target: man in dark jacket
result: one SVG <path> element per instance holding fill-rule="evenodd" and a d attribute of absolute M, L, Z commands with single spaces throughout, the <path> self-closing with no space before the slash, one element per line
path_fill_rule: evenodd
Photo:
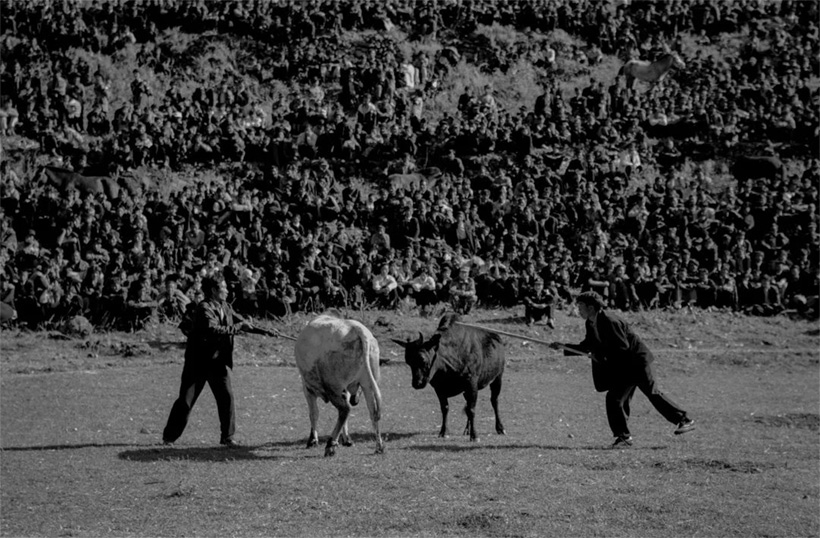
<path fill-rule="evenodd" d="M 688 417 L 686 412 L 662 393 L 656 385 L 652 364 L 654 357 L 647 347 L 632 331 L 626 322 L 604 311 L 603 299 L 595 292 L 580 293 L 576 300 L 580 316 L 585 320 L 586 334 L 583 341 L 578 345 L 555 343 L 550 344 L 553 349 L 564 349 L 565 354 L 589 353 L 593 360 L 593 375 L 596 391 L 607 391 L 606 408 L 609 425 L 616 439 L 612 448 L 623 448 L 633 445 L 627 422 L 630 402 L 636 388 L 640 389 L 654 406 L 668 421 L 677 425 L 674 434 L 681 434 L 695 429 L 694 421 Z"/>
<path fill-rule="evenodd" d="M 230 377 L 233 361 L 234 335 L 252 326 L 237 314 L 226 301 L 228 290 L 224 279 L 217 276 L 203 278 L 202 287 L 205 298 L 195 309 L 192 325 L 187 333 L 188 337 L 179 395 L 173 406 L 163 433 L 163 443 L 170 444 L 177 440 L 184 430 L 191 410 L 207 381 L 216 400 L 221 429 L 220 443 L 229 447 L 239 446 L 233 439 L 235 431 L 235 420 L 234 399 Z"/>

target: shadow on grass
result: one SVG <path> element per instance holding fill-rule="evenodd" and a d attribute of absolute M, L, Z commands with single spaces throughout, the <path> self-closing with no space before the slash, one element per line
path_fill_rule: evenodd
<path fill-rule="evenodd" d="M 149 462 L 177 460 L 218 462 L 244 460 L 263 460 L 282 459 L 283 456 L 272 454 L 264 454 L 256 453 L 264 446 L 244 445 L 236 448 L 228 448 L 221 446 L 199 447 L 189 447 L 155 446 L 141 449 L 127 450 L 119 453 L 118 457 L 122 460 L 140 462 Z"/>
<path fill-rule="evenodd" d="M 519 323 L 523 325 L 525 324 L 525 317 L 517 315 L 510 315 L 512 316 L 497 318 L 489 318 L 477 320 L 475 324 L 484 325 L 504 324 L 515 323 Z"/>
<path fill-rule="evenodd" d="M 304 447 L 307 443 L 307 436 L 294 440 L 290 440 L 274 441 L 258 445 L 258 448 L 287 448 Z M 412 432 L 393 433 L 389 432 L 382 432 L 382 438 L 384 442 L 390 442 L 421 435 L 420 433 Z M 374 434 L 365 432 L 359 433 L 351 433 L 350 437 L 354 444 L 369 443 L 375 443 L 375 439 Z M 323 447 L 329 437 L 325 436 L 320 438 L 319 445 Z"/>
<path fill-rule="evenodd" d="M 178 349 L 185 349 L 186 345 L 186 341 L 171 341 L 151 340 L 146 342 L 149 347 L 156 350 L 164 352 L 173 350 Z"/>
<path fill-rule="evenodd" d="M 527 450 L 534 449 L 541 450 L 564 451 L 601 451 L 608 452 L 614 450 L 607 445 L 585 446 L 568 446 L 548 445 L 526 444 L 517 445 L 513 444 L 496 445 L 476 443 L 468 445 L 449 445 L 445 444 L 435 445 L 413 445 L 401 448 L 404 450 L 411 450 L 425 452 L 465 452 L 479 450 L 509 450 L 513 449 L 518 450 L 523 449 Z M 617 449 L 624 451 L 666 450 L 668 446 L 634 446 L 627 449 Z"/>
<path fill-rule="evenodd" d="M 144 462 L 166 461 L 173 460 L 214 461 L 218 462 L 244 460 L 260 460 L 293 459 L 297 458 L 291 453 L 285 454 L 274 453 L 278 449 L 282 450 L 305 449 L 307 442 L 307 437 L 298 439 L 278 441 L 253 445 L 243 445 L 233 448 L 227 448 L 222 446 L 188 447 L 158 445 L 120 452 L 118 456 L 121 460 Z M 375 437 L 371 433 L 351 434 L 352 443 L 363 445 L 375 444 Z M 419 434 L 413 433 L 383 433 L 382 438 L 387 443 Z M 328 437 L 321 438 L 318 447 L 312 448 L 306 454 L 322 457 Z M 339 452 L 344 451 L 346 447 L 340 445 Z"/>
<path fill-rule="evenodd" d="M 136 443 L 81 443 L 83 444 L 61 445 L 40 445 L 17 447 L 4 447 L 0 448 L 0 451 L 14 452 L 39 451 L 71 450 L 75 449 L 94 448 L 127 447 L 132 447 L 136 445 Z"/>

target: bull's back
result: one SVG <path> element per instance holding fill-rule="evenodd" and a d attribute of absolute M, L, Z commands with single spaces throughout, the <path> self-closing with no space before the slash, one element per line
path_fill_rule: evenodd
<path fill-rule="evenodd" d="M 457 326 L 452 326 L 441 338 L 439 350 L 440 360 L 444 360 L 444 368 L 435 376 L 440 379 L 432 379 L 431 383 L 437 382 L 452 385 L 451 389 L 456 393 L 462 392 L 464 383 L 477 382 L 478 389 L 482 389 L 503 374 L 506 359 L 504 346 L 499 336 L 479 329 Z"/>
<path fill-rule="evenodd" d="M 351 320 L 346 320 L 332 316 L 322 315 L 310 322 L 300 333 L 295 344 L 295 357 L 298 368 L 306 385 L 313 391 L 320 394 L 327 390 L 346 386 L 371 370 L 374 377 L 378 381 L 378 369 L 379 355 L 377 342 L 370 331 L 361 323 Z"/>

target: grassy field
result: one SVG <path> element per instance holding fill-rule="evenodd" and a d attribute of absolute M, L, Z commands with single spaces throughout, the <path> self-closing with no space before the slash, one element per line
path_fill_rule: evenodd
<path fill-rule="evenodd" d="M 137 334 L 107 334 L 72 340 L 14 331 L 0 333 L 1 534 L 5 536 L 815 536 L 820 535 L 818 448 L 820 390 L 817 324 L 780 318 L 759 319 L 709 313 L 624 314 L 656 352 L 660 384 L 698 421 L 698 430 L 678 438 L 640 393 L 634 400 L 631 425 L 636 443 L 630 450 L 610 450 L 602 395 L 593 391 L 588 364 L 519 339 L 505 338 L 509 359 L 500 401 L 507 436 L 495 435 L 488 390 L 481 393 L 477 410 L 478 444 L 460 434 L 464 420 L 461 397 L 451 400 L 451 438 L 437 438 L 440 414 L 432 388 L 414 392 L 400 349 L 389 340 L 417 330 L 430 334 L 438 320 L 391 313 L 351 313 L 373 328 L 382 348 L 382 386 L 387 452 L 378 457 L 365 407 L 356 407 L 350 425 L 356 444 L 324 459 L 322 448 L 307 450 L 308 418 L 290 341 L 252 335 L 240 339 L 234 378 L 241 450 L 220 449 L 215 405 L 209 391 L 204 392 L 180 441 L 170 448 L 157 443 L 177 390 L 182 358 L 181 337 L 172 326 L 158 326 Z M 466 320 L 546 340 L 578 341 L 584 328 L 578 319 L 559 312 L 557 330 L 522 325 L 519 312 L 477 311 Z M 335 410 L 323 404 L 319 435 L 328 435 L 335 418 Z M 295 334 L 308 318 L 298 317 L 288 323 L 270 324 L 285 334 Z"/>

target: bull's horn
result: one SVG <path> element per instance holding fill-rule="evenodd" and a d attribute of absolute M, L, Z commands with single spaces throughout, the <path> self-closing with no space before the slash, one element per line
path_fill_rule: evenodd
<path fill-rule="evenodd" d="M 418 346 L 419 345 L 422 345 L 424 342 L 424 337 L 422 332 L 420 330 L 419 332 L 419 337 L 417 341 Z"/>
<path fill-rule="evenodd" d="M 398 345 L 403 348 L 406 348 L 408 344 L 408 342 L 401 340 L 395 339 L 391 339 L 392 341 Z"/>

